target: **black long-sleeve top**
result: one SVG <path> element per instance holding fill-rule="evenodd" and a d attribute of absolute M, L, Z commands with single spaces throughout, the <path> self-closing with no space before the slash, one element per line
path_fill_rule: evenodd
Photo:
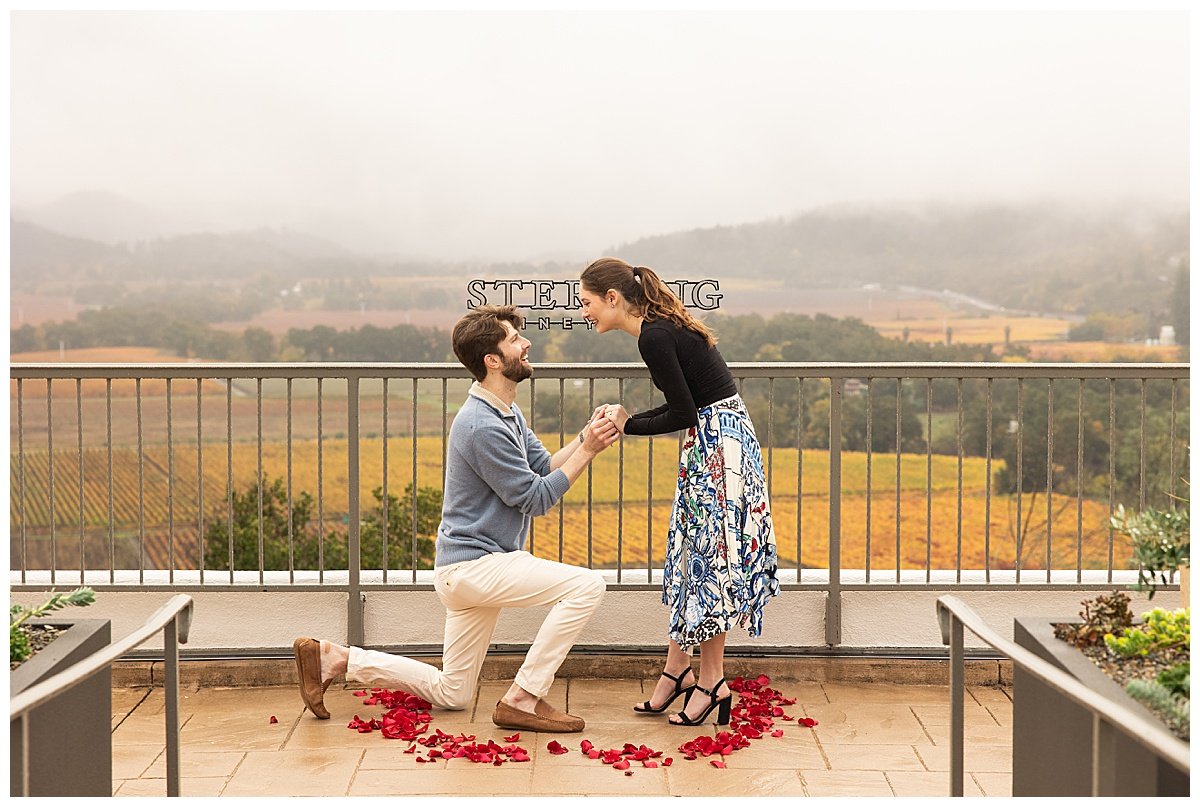
<path fill-rule="evenodd" d="M 639 351 L 650 372 L 654 384 L 664 395 L 667 403 L 656 408 L 631 415 L 625 426 L 625 433 L 632 435 L 657 435 L 692 427 L 698 423 L 698 409 L 736 394 L 737 388 L 731 373 L 719 351 L 714 347 L 709 347 L 702 335 L 676 325 L 673 321 L 664 318 L 643 322 L 638 342 Z"/>

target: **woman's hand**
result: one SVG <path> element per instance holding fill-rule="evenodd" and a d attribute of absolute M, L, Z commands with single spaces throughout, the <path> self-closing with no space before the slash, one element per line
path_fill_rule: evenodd
<path fill-rule="evenodd" d="M 617 404 L 613 405 L 608 405 L 604 407 L 604 416 L 615 424 L 620 433 L 624 434 L 625 425 L 630 416 L 622 405 Z"/>

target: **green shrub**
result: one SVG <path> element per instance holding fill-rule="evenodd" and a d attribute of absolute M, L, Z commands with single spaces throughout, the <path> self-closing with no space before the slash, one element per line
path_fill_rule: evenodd
<path fill-rule="evenodd" d="M 69 606 L 87 606 L 95 601 L 95 591 L 85 586 L 63 594 L 55 594 L 51 591 L 51 597 L 40 606 L 29 608 L 15 604 L 10 606 L 10 662 L 24 662 L 32 653 L 32 648 L 25 628 L 23 624 L 28 618 L 41 616 L 49 612 Z"/>
<path fill-rule="evenodd" d="M 1157 677 L 1157 681 L 1174 694 L 1190 698 L 1190 662 L 1183 662 L 1161 672 Z"/>
<path fill-rule="evenodd" d="M 1182 567 L 1190 565 L 1190 518 L 1188 509 L 1166 510 L 1148 509 L 1134 515 L 1128 514 L 1120 504 L 1117 511 L 1111 518 L 1111 525 L 1114 530 L 1129 537 L 1134 551 L 1133 561 L 1138 564 L 1139 572 L 1137 590 L 1149 591 L 1148 596 L 1152 599 L 1158 585 L 1171 583 L 1171 577 Z"/>
<path fill-rule="evenodd" d="M 1099 595 L 1092 600 L 1084 600 L 1079 615 L 1083 621 L 1078 625 L 1057 625 L 1054 631 L 1057 637 L 1078 647 L 1099 645 L 1107 634 L 1117 633 L 1133 624 L 1133 615 L 1129 607 L 1131 598 L 1121 590 Z"/>
<path fill-rule="evenodd" d="M 1181 734 L 1186 740 L 1190 735 L 1190 699 L 1173 693 L 1159 682 L 1139 679 L 1129 682 L 1126 687 L 1126 691 L 1129 695 L 1152 709 L 1179 728 Z"/>
<path fill-rule="evenodd" d="M 1146 624 L 1124 629 L 1121 636 L 1110 634 L 1105 635 L 1104 640 L 1107 647 L 1122 656 L 1148 655 L 1152 652 L 1176 648 L 1187 648 L 1190 644 L 1190 610 L 1185 608 L 1169 612 L 1160 608 L 1156 608 L 1142 615 Z"/>

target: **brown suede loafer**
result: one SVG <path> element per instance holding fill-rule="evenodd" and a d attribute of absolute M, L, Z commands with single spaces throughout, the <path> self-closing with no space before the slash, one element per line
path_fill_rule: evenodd
<path fill-rule="evenodd" d="M 562 733 L 581 732 L 586 726 L 582 719 L 556 710 L 543 700 L 539 699 L 534 713 L 523 711 L 502 701 L 498 701 L 492 717 L 493 723 L 499 727 L 511 729 L 521 729 L 551 733 Z"/>
<path fill-rule="evenodd" d="M 297 638 L 294 642 L 293 646 L 298 675 L 300 694 L 307 708 L 319 719 L 329 719 L 330 715 L 323 703 L 323 696 L 332 680 L 322 683 L 320 672 L 320 642 L 310 638 Z"/>

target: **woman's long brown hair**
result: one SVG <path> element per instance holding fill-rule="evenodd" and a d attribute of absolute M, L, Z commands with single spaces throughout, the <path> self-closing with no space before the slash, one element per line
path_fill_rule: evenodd
<path fill-rule="evenodd" d="M 712 331 L 699 320 L 690 314 L 679 299 L 666 285 L 653 270 L 647 267 L 635 267 L 618 258 L 606 257 L 592 262 L 581 274 L 581 285 L 592 294 L 604 295 L 609 288 L 620 292 L 639 315 L 650 321 L 662 318 L 670 320 L 682 327 L 702 335 L 709 347 L 714 347 L 718 341 Z"/>

